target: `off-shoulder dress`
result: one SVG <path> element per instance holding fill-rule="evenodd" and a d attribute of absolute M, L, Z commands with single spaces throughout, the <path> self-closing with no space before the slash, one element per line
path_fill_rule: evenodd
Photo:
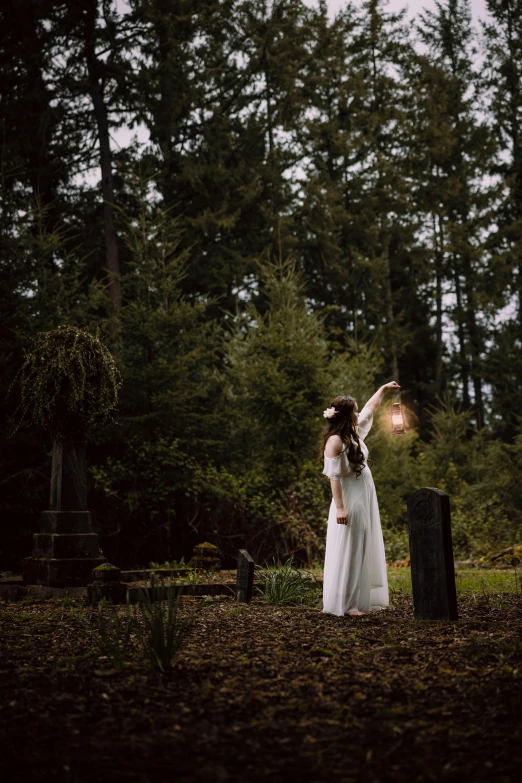
<path fill-rule="evenodd" d="M 367 465 L 368 451 L 364 441 L 373 424 L 373 411 L 365 406 L 359 414 L 358 432 L 365 461 L 365 465 L 358 479 L 349 462 L 346 450 L 333 459 L 325 456 L 323 473 L 330 478 L 339 479 L 341 483 L 344 507 L 348 515 L 348 525 L 337 523 L 335 503 L 332 498 L 328 520 L 324 572 L 323 599 L 323 611 L 341 616 L 355 610 L 363 612 L 376 611 L 389 604 L 389 598 L 384 545 L 375 485 L 370 469 Z"/>

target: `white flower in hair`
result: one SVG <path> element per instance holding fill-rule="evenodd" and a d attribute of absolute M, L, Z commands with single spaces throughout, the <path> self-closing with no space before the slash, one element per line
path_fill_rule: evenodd
<path fill-rule="evenodd" d="M 333 417 L 337 412 L 337 410 L 333 407 L 331 407 L 326 409 L 323 413 L 324 418 L 329 419 Z"/>

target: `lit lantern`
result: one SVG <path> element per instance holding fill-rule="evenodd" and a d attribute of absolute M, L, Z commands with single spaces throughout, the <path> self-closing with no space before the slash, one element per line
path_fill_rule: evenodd
<path fill-rule="evenodd" d="M 401 406 L 401 403 L 393 403 L 391 416 L 392 422 L 392 434 L 405 434 L 406 430 L 404 419 Z"/>

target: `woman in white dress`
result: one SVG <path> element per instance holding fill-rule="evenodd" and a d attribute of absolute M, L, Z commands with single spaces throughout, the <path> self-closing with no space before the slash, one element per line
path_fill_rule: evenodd
<path fill-rule="evenodd" d="M 324 414 L 327 421 L 322 438 L 323 473 L 330 478 L 333 496 L 328 519 L 324 573 L 323 598 L 323 611 L 337 615 L 360 616 L 388 605 L 389 601 L 384 545 L 376 493 L 372 475 L 367 463 L 368 451 L 364 441 L 372 426 L 374 413 L 378 408 L 387 390 L 396 390 L 400 388 L 395 381 L 381 387 L 368 401 L 359 415 L 355 399 L 347 396 L 336 397 Z"/>

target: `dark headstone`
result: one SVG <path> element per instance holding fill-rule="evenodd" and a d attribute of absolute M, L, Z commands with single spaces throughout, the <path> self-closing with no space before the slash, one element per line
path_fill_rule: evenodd
<path fill-rule="evenodd" d="M 450 515 L 449 496 L 436 488 L 421 488 L 411 495 L 408 500 L 408 520 L 413 596 L 416 619 L 445 620 L 458 620 Z"/>
<path fill-rule="evenodd" d="M 236 597 L 239 602 L 250 602 L 252 597 L 254 572 L 254 561 L 245 549 L 241 549 L 238 554 L 237 577 L 237 582 Z"/>

